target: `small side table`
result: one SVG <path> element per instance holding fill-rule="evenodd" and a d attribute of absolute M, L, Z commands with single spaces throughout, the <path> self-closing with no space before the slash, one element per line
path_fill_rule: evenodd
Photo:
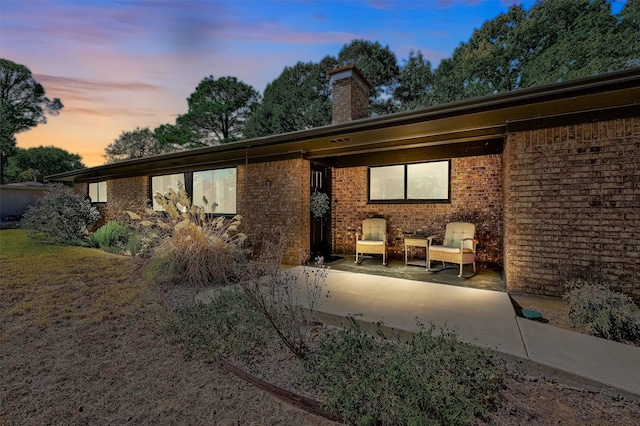
<path fill-rule="evenodd" d="M 422 266 L 428 269 L 427 260 L 410 260 L 408 257 L 408 247 L 421 247 L 425 248 L 425 257 L 428 258 L 428 238 L 404 238 L 405 261 L 405 265 L 409 265 Z"/>

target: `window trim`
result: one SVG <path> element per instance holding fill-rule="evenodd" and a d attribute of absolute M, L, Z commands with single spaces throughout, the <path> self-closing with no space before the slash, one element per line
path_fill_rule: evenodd
<path fill-rule="evenodd" d="M 446 160 L 436 160 L 411 163 L 391 164 L 379 166 L 369 166 L 367 172 L 367 204 L 451 204 L 451 159 Z M 447 162 L 447 198 L 427 199 L 411 199 L 407 198 L 408 176 L 408 165 L 419 164 L 437 163 L 439 162 Z M 404 166 L 404 198 L 400 199 L 371 199 L 371 170 L 377 168 L 393 166 L 397 166 L 400 165 Z"/>

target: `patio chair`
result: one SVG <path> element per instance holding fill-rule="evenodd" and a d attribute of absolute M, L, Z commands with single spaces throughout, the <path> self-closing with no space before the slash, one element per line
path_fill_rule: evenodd
<path fill-rule="evenodd" d="M 476 247 L 478 242 L 475 238 L 475 225 L 470 223 L 457 222 L 447 223 L 444 238 L 436 235 L 428 237 L 427 264 L 427 270 L 433 272 L 438 272 L 446 268 L 445 262 L 460 264 L 460 271 L 458 277 L 462 277 L 463 265 L 468 264 L 473 264 L 473 274 L 463 278 L 469 278 L 476 274 Z M 442 261 L 442 269 L 431 269 L 431 261 Z M 442 240 L 442 244 L 434 244 L 434 240 Z"/>
<path fill-rule="evenodd" d="M 386 243 L 387 239 L 386 228 L 386 219 L 382 218 L 372 218 L 363 220 L 362 233 L 356 233 L 356 252 L 355 263 L 358 264 L 365 258 L 370 258 L 371 256 L 359 256 L 365 254 L 381 254 L 383 257 L 383 266 L 386 266 L 386 260 L 387 250 Z"/>

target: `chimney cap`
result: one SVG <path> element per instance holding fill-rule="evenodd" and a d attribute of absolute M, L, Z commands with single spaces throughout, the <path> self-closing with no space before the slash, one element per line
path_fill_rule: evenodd
<path fill-rule="evenodd" d="M 346 78 L 351 76 L 351 72 L 355 73 L 359 78 L 361 80 L 368 86 L 371 91 L 374 87 L 362 73 L 353 63 L 348 65 L 332 69 L 327 71 L 327 75 L 331 77 L 332 81 L 338 79 Z M 338 77 L 336 74 L 342 73 L 345 72 L 345 77 Z"/>

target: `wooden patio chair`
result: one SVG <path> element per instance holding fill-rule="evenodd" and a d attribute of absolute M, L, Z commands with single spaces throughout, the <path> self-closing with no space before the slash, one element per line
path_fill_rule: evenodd
<path fill-rule="evenodd" d="M 460 271 L 458 277 L 462 277 L 463 265 L 468 264 L 473 264 L 473 274 L 463 278 L 469 278 L 476 274 L 476 247 L 478 242 L 475 238 L 475 225 L 470 223 L 458 222 L 447 223 L 444 238 L 436 235 L 428 237 L 427 264 L 427 271 L 438 272 L 446 268 L 445 262 L 460 264 Z M 442 269 L 431 269 L 431 261 L 442 261 Z M 434 240 L 442 240 L 442 244 L 433 244 Z"/>
<path fill-rule="evenodd" d="M 370 256 L 359 256 L 366 254 L 381 254 L 383 257 L 383 267 L 387 264 L 386 260 L 387 250 L 386 243 L 387 239 L 386 228 L 386 219 L 382 218 L 372 218 L 363 220 L 362 233 L 356 233 L 356 250 L 355 263 L 358 264 L 366 257 L 372 257 Z"/>

